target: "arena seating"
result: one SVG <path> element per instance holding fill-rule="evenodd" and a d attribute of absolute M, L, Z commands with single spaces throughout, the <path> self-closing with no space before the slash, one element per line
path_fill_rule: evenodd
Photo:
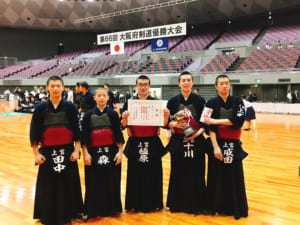
<path fill-rule="evenodd" d="M 300 37 L 300 25 L 298 24 L 296 25 L 276 25 L 268 29 L 267 31 L 259 43 L 262 45 L 267 45 L 265 44 L 270 43 L 272 44 L 277 43 L 280 41 L 282 44 L 287 43 L 293 43 L 299 41 Z"/>
<path fill-rule="evenodd" d="M 227 54 L 223 54 L 217 55 L 207 64 L 201 69 L 201 72 L 208 73 L 214 72 L 215 73 L 224 72 L 228 71 L 233 64 L 239 59 L 239 54 L 229 53 Z"/>
<path fill-rule="evenodd" d="M 202 55 L 206 49 L 214 43 L 247 41 L 259 43 L 257 50 L 250 46 L 246 46 L 247 55 L 240 58 L 239 54 L 231 53 L 221 54 L 220 51 L 205 65 L 199 64 L 200 68 L 195 69 L 203 73 L 213 73 L 226 72 L 232 70 L 239 72 L 294 70 L 299 62 L 299 58 L 300 52 L 298 39 L 300 36 L 300 25 L 276 25 L 265 30 L 261 27 L 238 28 L 229 30 L 221 35 L 220 31 L 209 31 L 201 33 L 189 34 L 189 36 L 169 37 L 169 51 L 162 52 L 162 57 L 159 52 L 154 58 L 149 57 L 145 60 L 140 56 L 152 54 L 149 40 L 125 43 L 125 54 L 119 55 L 110 55 L 110 49 L 109 45 L 104 45 L 91 50 L 80 51 L 62 54 L 40 59 L 40 63 L 28 63 L 11 66 L 0 69 L 0 79 L 31 79 L 37 77 L 46 77 L 53 75 L 72 77 L 109 77 L 115 75 L 145 73 L 149 74 L 168 73 L 177 73 L 186 69 L 193 61 L 193 56 L 186 56 L 188 53 Z M 94 55 L 86 61 L 84 57 L 93 53 L 99 53 Z M 267 49 L 262 45 L 269 44 Z"/>
<path fill-rule="evenodd" d="M 83 65 L 82 68 L 78 68 L 78 69 L 67 74 L 66 75 L 66 76 L 71 77 L 94 77 L 98 76 L 106 70 L 110 68 L 116 64 L 116 62 L 112 59 L 106 59 L 104 60 L 97 60 L 94 62 L 86 64 Z"/>
<path fill-rule="evenodd" d="M 218 33 L 216 32 L 210 32 L 206 33 L 197 34 L 190 36 L 185 39 L 179 44 L 170 51 L 175 53 L 177 53 L 176 52 L 191 51 L 200 51 L 205 49 L 216 37 Z"/>
<path fill-rule="evenodd" d="M 127 61 L 115 62 L 117 63 L 113 66 L 115 67 L 110 68 L 99 75 L 106 77 L 104 76 L 112 76 L 118 74 L 122 74 L 126 72 L 128 70 L 136 65 L 137 65 L 138 62 L 135 60 L 131 61 Z"/>
<path fill-rule="evenodd" d="M 249 56 L 245 60 L 236 71 L 239 72 L 264 71 L 270 71 L 289 70 L 293 70 L 295 67 L 299 58 L 300 52 L 300 47 L 295 47 L 293 48 L 271 49 L 253 50 Z"/>
<path fill-rule="evenodd" d="M 28 64 L 21 64 L 19 65 L 14 65 L 0 69 L 0 79 L 2 79 L 12 76 L 16 73 L 18 73 L 30 67 L 30 65 Z"/>
<path fill-rule="evenodd" d="M 49 57 L 45 58 L 45 60 L 51 60 L 66 61 L 71 60 L 80 55 L 84 53 L 85 52 L 87 51 L 77 51 L 75 52 L 65 53 L 57 55 L 56 55 Z"/>
<path fill-rule="evenodd" d="M 50 70 L 58 66 L 57 62 L 55 61 L 47 61 L 49 62 L 45 62 L 28 67 L 25 69 L 5 78 L 6 79 L 30 79 L 38 76 L 45 72 Z"/>
<path fill-rule="evenodd" d="M 53 68 L 53 69 L 45 71 L 44 73 L 41 73 L 39 77 L 49 77 L 54 75 L 59 76 L 65 76 L 74 71 L 79 69 L 80 67 L 80 65 L 79 64 L 69 63 L 60 63 L 58 66 Z"/>
<path fill-rule="evenodd" d="M 106 45 L 100 45 L 99 47 L 89 50 L 88 53 L 103 53 L 108 54 L 110 50 L 110 46 Z"/>
<path fill-rule="evenodd" d="M 160 58 L 159 60 L 155 61 L 152 59 L 146 59 L 148 60 L 142 62 L 125 72 L 126 74 L 145 73 L 177 73 L 183 70 L 192 62 L 192 57 L 190 56 L 186 56 L 188 57 L 180 58 Z"/>
<path fill-rule="evenodd" d="M 260 28 L 258 27 L 248 27 L 246 28 L 238 28 L 230 30 L 226 32 L 219 38 L 218 42 L 228 42 L 245 41 L 253 41 L 258 34 L 260 30 Z"/>

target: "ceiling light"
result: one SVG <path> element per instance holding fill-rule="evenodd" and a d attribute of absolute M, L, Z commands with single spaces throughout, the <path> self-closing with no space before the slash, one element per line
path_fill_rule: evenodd
<path fill-rule="evenodd" d="M 133 8 L 125 10 L 117 11 L 111 13 L 96 15 L 98 16 L 84 17 L 86 18 L 75 19 L 74 22 L 78 24 L 79 23 L 87 22 L 92 21 L 99 20 L 107 18 L 112 18 L 116 16 L 128 15 L 129 14 L 147 11 L 148 10 L 160 9 L 161 8 L 168 7 L 181 4 L 185 4 L 197 1 L 199 0 L 174 0 L 172 1 L 159 3 L 135 8 Z M 107 1 L 105 0 L 104 0 L 102 1 Z"/>

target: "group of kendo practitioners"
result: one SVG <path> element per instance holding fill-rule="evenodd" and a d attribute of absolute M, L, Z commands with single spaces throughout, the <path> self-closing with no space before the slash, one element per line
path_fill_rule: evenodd
<path fill-rule="evenodd" d="M 126 101 L 120 115 L 107 104 L 109 100 L 108 90 L 98 87 L 94 92 L 93 97 L 95 104 L 85 110 L 80 123 L 79 118 L 78 106 L 63 99 L 64 82 L 60 77 L 54 76 L 48 78 L 46 86 L 50 97 L 43 103 L 39 104 L 33 113 L 30 128 L 30 141 L 38 171 L 34 204 L 34 218 L 47 225 L 64 225 L 76 219 L 87 219 L 117 216 L 124 212 L 154 212 L 166 209 L 173 213 L 180 212 L 191 214 L 222 215 L 231 215 L 237 219 L 248 216 L 248 209 L 242 161 L 247 155 L 240 142 L 241 130 L 245 116 L 245 108 L 241 97 L 230 96 L 230 78 L 226 75 L 219 75 L 214 82 L 218 95 L 207 101 L 198 94 L 192 92 L 194 82 L 193 75 L 186 71 L 178 75 L 179 93 L 167 101 L 167 106 L 163 110 L 163 126 L 129 125 L 130 112 Z M 155 97 L 149 95 L 151 82 L 147 76 L 141 74 L 136 80 L 137 95 L 131 99 L 156 101 Z M 166 203 L 163 202 L 163 180 L 162 157 L 170 153 L 170 176 Z M 123 155 L 127 156 L 127 175 L 124 207 L 121 200 L 121 164 Z M 83 158 L 85 191 L 83 200 L 78 163 L 81 154 Z M 162 128 L 171 131 L 168 143 L 164 145 L 159 135 Z M 211 114 L 200 120 L 208 107 Z M 125 144 L 123 129 L 127 129 L 128 139 Z M 208 166 L 206 166 L 205 154 L 208 158 Z M 208 168 L 206 180 L 204 171 Z"/>

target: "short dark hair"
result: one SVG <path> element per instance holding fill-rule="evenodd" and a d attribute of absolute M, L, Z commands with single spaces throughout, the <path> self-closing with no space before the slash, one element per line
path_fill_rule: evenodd
<path fill-rule="evenodd" d="M 106 87 L 110 88 L 110 84 L 106 83 L 102 86 L 108 86 Z"/>
<path fill-rule="evenodd" d="M 219 79 L 226 78 L 228 78 L 230 82 L 230 79 L 228 75 L 224 74 L 221 74 L 217 76 L 215 80 L 215 85 L 217 85 Z"/>
<path fill-rule="evenodd" d="M 137 77 L 136 82 L 137 85 L 139 79 L 146 80 L 150 81 L 149 82 L 149 86 L 151 83 L 150 78 L 148 76 L 144 75 L 139 75 L 141 76 Z"/>
<path fill-rule="evenodd" d="M 80 86 L 85 88 L 88 89 L 89 87 L 88 83 L 85 81 L 84 81 L 80 83 Z"/>
<path fill-rule="evenodd" d="M 57 80 L 61 81 L 61 82 L 64 87 L 64 82 L 62 78 L 58 76 L 51 76 L 47 79 L 47 83 L 46 83 L 48 87 L 50 81 L 57 81 Z"/>
<path fill-rule="evenodd" d="M 191 72 L 187 71 L 184 71 L 180 73 L 178 77 L 178 82 L 180 82 L 181 76 L 186 75 L 191 75 L 192 81 L 193 79 L 193 74 L 192 76 Z"/>

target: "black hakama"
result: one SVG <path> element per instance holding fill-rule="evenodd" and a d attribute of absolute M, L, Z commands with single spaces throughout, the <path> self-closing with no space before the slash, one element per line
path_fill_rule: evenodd
<path fill-rule="evenodd" d="M 118 150 L 117 145 L 111 145 L 107 146 L 102 146 L 100 152 L 98 147 L 91 147 L 87 149 L 91 155 L 92 159 L 92 166 L 85 166 L 85 179 L 86 189 L 84 205 L 84 211 L 88 218 L 94 218 L 98 216 L 114 216 L 118 213 L 122 213 L 121 194 L 121 183 L 120 185 L 121 177 L 121 164 L 116 166 L 115 163 L 114 158 Z"/>
<path fill-rule="evenodd" d="M 213 154 L 209 154 L 208 161 L 208 170 L 207 189 L 208 203 L 207 210 L 213 214 L 217 214 L 232 215 L 237 219 L 248 216 L 248 207 L 244 179 L 244 175 L 242 161 L 247 155 L 242 148 L 239 140 L 218 140 L 218 143 L 221 148 L 223 155 L 224 159 L 225 160 L 221 161 L 215 158 Z M 230 151 L 230 158 L 226 160 L 226 151 Z"/>
<path fill-rule="evenodd" d="M 61 225 L 71 221 L 73 219 L 78 218 L 83 211 L 82 195 L 77 162 L 70 162 L 70 156 L 73 151 L 73 145 L 65 145 L 67 146 L 43 147 L 40 148 L 40 152 L 46 157 L 46 161 L 42 164 L 39 167 L 36 185 L 36 189 L 34 205 L 34 219 L 39 219 L 44 224 L 53 224 Z"/>
<path fill-rule="evenodd" d="M 245 116 L 245 120 L 255 120 L 256 118 L 256 114 L 254 109 L 253 106 L 251 106 L 247 108 Z"/>
<path fill-rule="evenodd" d="M 158 135 L 153 137 L 129 137 L 124 152 L 128 159 L 127 178 L 125 208 L 126 210 L 138 212 L 149 212 L 162 209 L 163 205 L 162 176 L 163 177 L 161 157 L 166 153 L 163 145 Z"/>
<path fill-rule="evenodd" d="M 171 139 L 166 148 L 171 153 L 171 166 L 169 186 L 167 200 L 167 205 L 171 212 L 183 212 L 193 214 L 203 213 L 205 209 L 205 194 L 206 190 L 205 177 L 205 162 L 206 140 L 202 134 L 193 140 L 186 142 L 184 139 L 184 134 L 183 129 L 173 128 Z M 167 106 L 173 116 L 181 110 L 188 109 L 191 113 L 191 115 L 188 119 L 190 123 L 189 125 L 193 127 L 196 132 L 201 127 L 205 128 L 205 125 L 199 121 L 206 101 L 199 95 L 191 93 L 186 100 L 181 93 L 169 99 Z"/>
<path fill-rule="evenodd" d="M 167 205 L 171 212 L 182 212 L 194 214 L 202 213 L 205 209 L 205 192 L 206 188 L 205 181 L 205 156 L 206 140 L 202 135 L 193 141 L 185 142 L 182 135 L 173 134 L 167 148 L 171 155 L 171 166 L 169 186 L 167 200 Z"/>

